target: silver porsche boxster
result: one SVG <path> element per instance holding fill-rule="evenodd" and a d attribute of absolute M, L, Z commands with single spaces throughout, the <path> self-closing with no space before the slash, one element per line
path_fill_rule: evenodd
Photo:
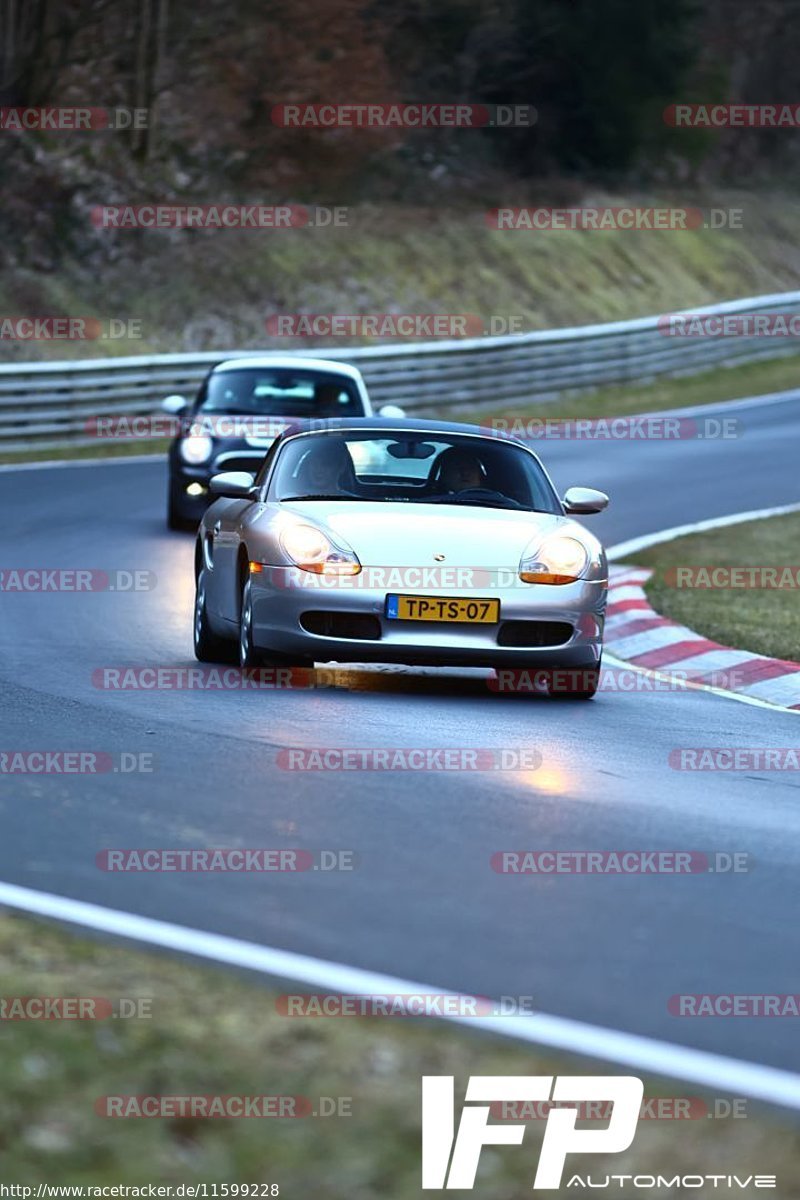
<path fill-rule="evenodd" d="M 475 427 L 440 421 L 344 417 L 322 421 L 299 421 L 287 427 L 270 448 L 257 474 L 229 472 L 211 478 L 212 503 L 199 526 L 195 555 L 194 648 L 200 661 L 237 661 L 244 668 L 336 661 L 506 668 L 569 668 L 577 682 L 567 691 L 587 699 L 595 692 L 599 675 L 608 577 L 603 546 L 573 517 L 601 511 L 609 501 L 602 492 L 572 487 L 561 500 L 536 454 L 522 442 Z"/>

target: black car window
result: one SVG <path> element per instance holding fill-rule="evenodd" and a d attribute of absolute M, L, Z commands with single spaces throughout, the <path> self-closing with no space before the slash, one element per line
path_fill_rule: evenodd
<path fill-rule="evenodd" d="M 229 413 L 250 416 L 291 416 L 313 418 L 364 415 L 364 408 L 355 380 L 321 371 L 274 368 L 236 368 L 212 373 L 208 378 L 204 396 L 200 397 L 198 411 L 204 413 Z"/>

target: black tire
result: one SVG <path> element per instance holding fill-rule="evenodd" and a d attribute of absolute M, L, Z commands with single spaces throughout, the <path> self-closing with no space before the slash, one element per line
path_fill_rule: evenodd
<path fill-rule="evenodd" d="M 564 687 L 551 687 L 548 694 L 551 699 L 578 700 L 590 700 L 594 698 L 599 687 L 601 675 L 601 665 L 599 661 L 596 666 L 572 669 L 568 669 L 564 672 L 568 680 L 573 677 L 576 681 L 574 686 L 569 683 Z"/>
<path fill-rule="evenodd" d="M 301 668 L 313 668 L 313 660 L 297 655 L 287 655 L 264 649 L 258 649 L 253 645 L 252 626 L 252 604 L 251 583 L 249 575 L 243 580 L 240 610 L 240 633 L 238 647 L 238 663 L 243 670 L 286 667 Z"/>
<path fill-rule="evenodd" d="M 193 622 L 193 639 L 195 656 L 200 662 L 223 663 L 236 663 L 237 658 L 236 642 L 220 637 L 210 628 L 205 604 L 205 572 L 201 569 L 197 577 Z"/>
<path fill-rule="evenodd" d="M 242 587 L 240 609 L 240 632 L 238 642 L 238 661 L 242 670 L 256 669 L 266 665 L 264 655 L 253 645 L 252 616 L 252 602 L 251 581 L 248 573 L 243 582 Z"/>

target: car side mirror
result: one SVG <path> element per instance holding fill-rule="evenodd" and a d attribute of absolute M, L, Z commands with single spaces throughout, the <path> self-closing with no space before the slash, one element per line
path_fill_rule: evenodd
<path fill-rule="evenodd" d="M 238 499 L 252 499 L 256 492 L 254 485 L 254 475 L 248 472 L 238 471 L 216 474 L 209 481 L 209 491 L 216 496 Z"/>
<path fill-rule="evenodd" d="M 162 411 L 175 416 L 181 415 L 189 406 L 189 402 L 183 395 L 174 394 L 165 398 L 162 402 L 161 407 Z"/>
<path fill-rule="evenodd" d="M 378 411 L 378 416 L 393 419 L 405 418 L 406 414 L 404 409 L 396 405 L 388 404 L 381 407 Z"/>
<path fill-rule="evenodd" d="M 563 502 L 566 513 L 576 515 L 587 515 L 600 512 L 607 508 L 610 498 L 604 493 L 596 489 L 580 487 L 571 487 L 566 492 L 563 498 Z"/>

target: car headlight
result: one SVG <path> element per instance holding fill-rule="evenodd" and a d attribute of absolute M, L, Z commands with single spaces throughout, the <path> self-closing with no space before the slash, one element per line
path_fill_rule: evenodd
<path fill-rule="evenodd" d="M 192 465 L 198 465 L 206 462 L 210 459 L 213 449 L 213 439 L 206 435 L 189 435 L 181 440 L 179 447 L 179 453 L 185 462 Z"/>
<path fill-rule="evenodd" d="M 336 543 L 319 528 L 305 524 L 295 524 L 285 528 L 280 535 L 281 546 L 288 557 L 295 565 L 306 571 L 322 575 L 355 575 L 361 572 L 361 565 L 356 555 L 349 547 Z"/>
<path fill-rule="evenodd" d="M 532 542 L 523 554 L 519 567 L 519 576 L 524 582 L 557 585 L 574 582 L 581 577 L 589 562 L 589 555 L 585 546 L 574 537 L 562 535 L 554 535 L 539 543 Z"/>

